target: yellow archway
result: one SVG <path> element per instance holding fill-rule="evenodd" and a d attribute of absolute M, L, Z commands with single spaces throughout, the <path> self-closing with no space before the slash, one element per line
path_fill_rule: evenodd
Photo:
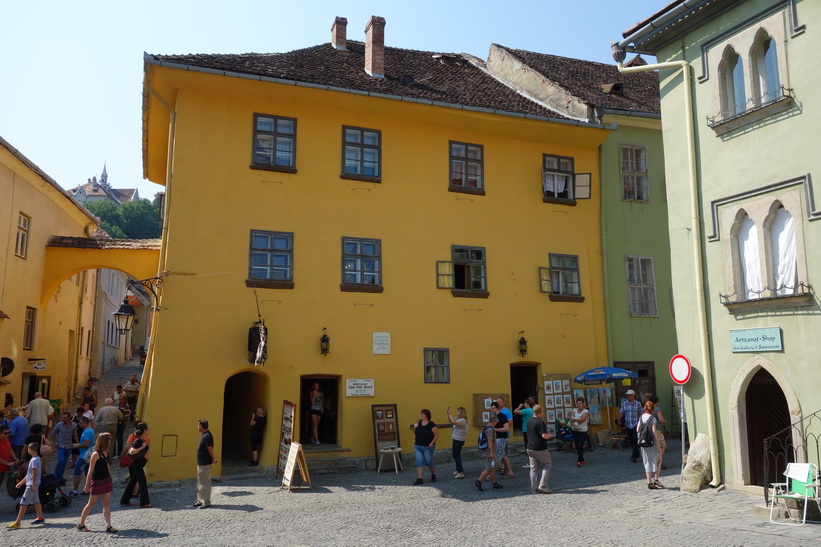
<path fill-rule="evenodd" d="M 50 297 L 64 280 L 77 273 L 86 270 L 104 268 L 122 271 L 137 279 L 145 279 L 157 276 L 160 252 L 160 240 L 156 239 L 145 240 L 99 239 L 55 236 L 49 242 L 46 251 L 41 297 L 41 309 L 46 308 Z"/>

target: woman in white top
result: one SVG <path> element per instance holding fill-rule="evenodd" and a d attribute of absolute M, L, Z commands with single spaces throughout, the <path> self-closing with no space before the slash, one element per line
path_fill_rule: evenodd
<path fill-rule="evenodd" d="M 461 456 L 462 449 L 465 443 L 468 427 L 468 423 L 466 419 L 466 409 L 458 406 L 456 418 L 452 416 L 450 407 L 448 407 L 447 412 L 448 419 L 453 426 L 452 433 L 452 453 L 456 466 L 456 471 L 452 472 L 455 478 L 464 478 L 464 471 Z"/>
<path fill-rule="evenodd" d="M 642 436 L 642 430 L 646 428 L 651 430 L 654 441 L 653 446 L 648 447 L 644 446 L 640 447 L 641 454 L 649 489 L 655 489 L 664 488 L 662 484 L 655 478 L 658 464 L 658 448 L 656 419 L 654 415 L 655 406 L 651 401 L 647 401 L 644 406 L 644 414 L 641 415 L 637 425 L 638 439 L 640 440 Z"/>
<path fill-rule="evenodd" d="M 584 400 L 581 396 L 576 399 L 576 407 L 571 414 L 570 421 L 573 433 L 575 449 L 577 453 L 577 460 L 576 464 L 579 468 L 585 464 L 584 455 L 584 446 L 588 434 L 589 412 L 584 406 Z"/>

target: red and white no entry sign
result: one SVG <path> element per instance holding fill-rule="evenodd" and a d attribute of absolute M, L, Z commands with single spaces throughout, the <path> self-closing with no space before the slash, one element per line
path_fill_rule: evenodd
<path fill-rule="evenodd" d="M 688 382 L 691 376 L 692 369 L 689 360 L 684 356 L 679 354 L 674 356 L 671 360 L 669 365 L 669 369 L 672 380 L 678 384 L 684 384 Z"/>

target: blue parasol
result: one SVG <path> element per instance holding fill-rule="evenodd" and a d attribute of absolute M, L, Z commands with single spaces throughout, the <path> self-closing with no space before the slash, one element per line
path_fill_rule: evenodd
<path fill-rule="evenodd" d="M 619 368 L 603 366 L 588 370 L 575 377 L 575 382 L 589 385 L 594 384 L 609 383 L 624 379 L 639 377 L 637 373 L 627 370 Z"/>

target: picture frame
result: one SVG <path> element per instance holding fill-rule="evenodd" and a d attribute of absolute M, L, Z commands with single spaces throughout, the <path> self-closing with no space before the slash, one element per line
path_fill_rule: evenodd
<path fill-rule="evenodd" d="M 565 419 L 565 413 L 563 408 L 560 408 L 555 410 L 556 421 L 564 421 Z"/>
<path fill-rule="evenodd" d="M 386 431 L 386 424 L 383 422 L 381 422 L 377 424 L 378 430 L 378 432 L 382 433 Z"/>
<path fill-rule="evenodd" d="M 381 410 L 376 410 L 375 413 L 376 419 L 380 419 L 379 420 L 383 419 L 383 411 Z"/>
<path fill-rule="evenodd" d="M 484 409 L 488 410 L 491 408 L 491 404 L 493 401 L 493 399 L 489 398 L 485 398 L 484 401 Z"/>
<path fill-rule="evenodd" d="M 579 397 L 584 398 L 586 403 L 587 401 L 585 391 L 584 389 L 575 389 L 573 390 L 573 394 L 572 401 L 573 399 L 575 405 L 575 400 L 579 398 Z"/>
<path fill-rule="evenodd" d="M 587 396 L 588 405 L 591 406 L 596 405 L 600 405 L 599 392 L 599 388 L 589 388 L 587 391 L 588 398 Z"/>
<path fill-rule="evenodd" d="M 387 425 L 387 432 L 394 432 L 394 423 L 392 422 L 388 422 Z"/>
<path fill-rule="evenodd" d="M 547 396 L 545 399 L 545 408 L 550 409 L 554 408 L 554 401 L 552 396 Z"/>
<path fill-rule="evenodd" d="M 567 393 L 568 394 L 564 394 L 564 406 L 567 407 L 573 407 L 574 405 L 573 398 L 571 394 Z"/>
<path fill-rule="evenodd" d="M 554 380 L 553 383 L 553 390 L 554 394 L 557 393 L 561 393 L 562 391 L 562 380 Z"/>
<path fill-rule="evenodd" d="M 546 422 L 550 423 L 554 423 L 556 420 L 555 410 L 547 410 L 546 413 Z"/>
<path fill-rule="evenodd" d="M 562 381 L 563 391 L 566 392 L 570 392 L 571 390 L 570 384 L 570 380 L 568 379 L 566 379 Z"/>
<path fill-rule="evenodd" d="M 552 381 L 549 380 L 544 382 L 544 389 L 545 395 L 552 395 L 553 393 L 553 385 Z"/>
<path fill-rule="evenodd" d="M 554 395 L 554 405 L 557 409 L 564 406 L 564 402 L 563 397 L 560 393 L 559 395 Z"/>
<path fill-rule="evenodd" d="M 483 412 L 482 415 L 482 420 L 485 425 L 489 420 L 490 414 L 490 412 Z"/>
<path fill-rule="evenodd" d="M 388 419 L 393 419 L 393 410 L 391 409 L 386 409 L 385 413 L 385 417 Z"/>

